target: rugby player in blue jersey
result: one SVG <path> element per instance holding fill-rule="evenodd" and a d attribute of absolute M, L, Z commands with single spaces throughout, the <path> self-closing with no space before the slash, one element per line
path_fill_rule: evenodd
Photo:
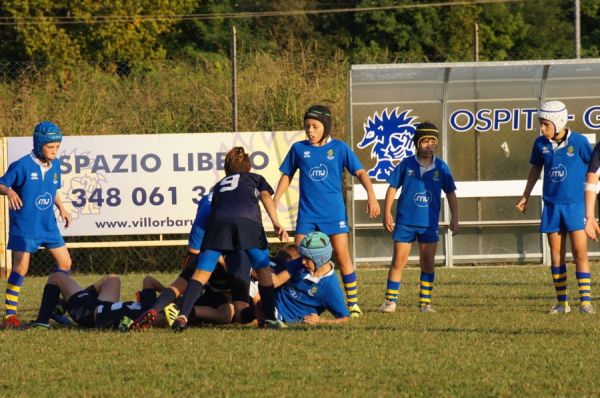
<path fill-rule="evenodd" d="M 274 198 L 276 205 L 289 187 L 296 171 L 300 169 L 299 192 L 300 196 L 295 235 L 295 244 L 298 245 L 307 234 L 314 231 L 321 231 L 330 237 L 342 278 L 351 317 L 355 318 L 360 316 L 362 312 L 358 304 L 358 294 L 356 274 L 349 252 L 348 241 L 349 226 L 344 202 L 342 181 L 344 168 L 357 178 L 367 192 L 367 213 L 372 219 L 380 214 L 380 207 L 375 195 L 369 176 L 357 157 L 346 143 L 331 137 L 332 116 L 328 108 L 321 105 L 314 105 L 309 108 L 304 116 L 304 129 L 308 139 L 294 143 L 288 152 L 280 168 L 282 175 L 279 181 Z"/>
<path fill-rule="evenodd" d="M 13 264 L 7 283 L 5 297 L 6 314 L 0 328 L 16 328 L 20 326 L 17 314 L 21 286 L 28 271 L 31 254 L 36 253 L 41 245 L 47 248 L 57 265 L 54 271 L 68 273 L 71 267 L 72 261 L 59 230 L 54 212 L 54 205 L 58 208 L 60 217 L 64 222 L 65 228 L 69 226 L 72 218 L 65 209 L 57 192 L 61 185 L 61 177 L 60 162 L 57 158 L 62 136 L 60 128 L 52 122 L 44 121 L 35 126 L 33 137 L 33 151 L 10 164 L 6 174 L 0 178 L 0 194 L 6 195 L 8 201 L 10 225 L 7 249 L 12 250 Z"/>
<path fill-rule="evenodd" d="M 544 203 L 541 220 L 540 232 L 546 233 L 551 255 L 551 272 L 555 288 L 557 301 L 550 310 L 550 314 L 565 314 L 571 311 L 568 300 L 567 285 L 566 246 L 567 234 L 570 239 L 572 252 L 576 268 L 576 278 L 578 282 L 581 306 L 580 313 L 593 314 L 595 310 L 591 303 L 591 276 L 587 250 L 587 239 L 585 228 L 586 217 L 584 186 L 593 149 L 586 137 L 567 128 L 568 112 L 565 104 L 560 101 L 549 101 L 543 103 L 537 112 L 541 134 L 534 142 L 530 159 L 531 167 L 524 192 L 515 207 L 520 211 L 525 213 L 530 195 L 543 169 L 543 191 L 542 198 Z"/>
<path fill-rule="evenodd" d="M 343 323 L 348 321 L 350 314 L 347 307 L 346 302 L 331 260 L 333 250 L 328 236 L 321 232 L 309 232 L 297 246 L 282 248 L 278 253 L 278 257 L 287 259 L 276 264 L 274 268 L 273 280 L 276 288 L 275 302 L 277 311 L 277 318 L 286 323 L 305 323 L 310 324 L 333 323 Z M 333 315 L 334 319 L 320 317 L 324 311 L 328 311 Z"/>
<path fill-rule="evenodd" d="M 451 212 L 450 229 L 454 234 L 459 230 L 458 212 L 458 201 L 455 193 L 456 187 L 448 165 L 434 155 L 438 144 L 439 132 L 435 124 L 424 122 L 417 125 L 413 140 L 417 151 L 416 155 L 403 159 L 394 170 L 387 181 L 389 185 L 385 200 L 383 225 L 389 232 L 393 232 L 394 247 L 392 263 L 388 275 L 385 300 L 379 311 L 386 313 L 395 312 L 403 271 L 407 263 L 412 243 L 416 240 L 419 246 L 420 266 L 421 270 L 420 281 L 419 310 L 424 313 L 435 312 L 431 304 L 432 293 L 435 276 L 435 255 L 439 236 L 438 232 L 441 203 L 441 190 L 445 192 Z M 399 187 L 401 192 L 397 202 L 395 221 L 391 211 Z"/>

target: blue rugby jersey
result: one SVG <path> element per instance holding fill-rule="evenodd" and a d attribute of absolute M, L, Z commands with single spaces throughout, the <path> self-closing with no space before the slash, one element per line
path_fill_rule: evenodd
<path fill-rule="evenodd" d="M 397 189 L 401 188 L 401 192 L 397 201 L 396 224 L 424 227 L 438 227 L 441 204 L 441 191 L 448 193 L 456 190 L 454 180 L 447 163 L 435 156 L 432 167 L 422 175 L 420 170 L 421 166 L 414 155 L 401 161 L 393 171 L 387 181 L 391 186 Z"/>
<path fill-rule="evenodd" d="M 312 146 L 307 139 L 293 144 L 280 167 L 282 173 L 292 178 L 297 170 L 300 170 L 299 184 L 300 192 L 298 218 L 298 222 L 347 222 L 346 210 L 344 204 L 342 189 L 343 171 L 345 167 L 353 175 L 363 167 L 357 157 L 346 143 L 332 138 L 328 143 L 322 146 Z"/>
<path fill-rule="evenodd" d="M 276 290 L 275 302 L 278 313 L 278 318 L 288 323 L 292 323 L 303 322 L 304 317 L 313 313 L 320 314 L 326 310 L 330 311 L 336 318 L 348 317 L 349 314 L 344 294 L 341 288 L 336 274 L 334 270 L 324 276 L 317 278 L 309 279 L 311 275 L 302 264 L 302 257 L 285 263 L 288 272 L 290 273 L 290 280 L 285 284 Z"/>
<path fill-rule="evenodd" d="M 267 191 L 271 196 L 274 192 L 264 177 L 254 173 L 239 173 L 225 177 L 216 184 L 213 189 L 213 195 L 209 223 L 215 220 L 226 218 L 246 218 L 254 221 L 262 225 L 261 210 L 259 206 L 259 196 L 260 192 Z"/>
<path fill-rule="evenodd" d="M 9 210 L 10 225 L 9 235 L 29 239 L 48 239 L 60 234 L 54 212 L 54 205 L 57 191 L 61 186 L 60 160 L 56 159 L 51 162 L 51 167 L 44 174 L 40 165 L 33 159 L 31 153 L 10 164 L 4 176 L 0 177 L 0 183 L 14 190 L 20 196 L 24 206 L 18 210 Z"/>
<path fill-rule="evenodd" d="M 551 141 L 543 136 L 537 137 L 533 145 L 530 164 L 543 167 L 543 200 L 555 204 L 567 204 L 584 202 L 584 186 L 587 172 L 592 152 L 592 148 L 587 138 L 576 132 L 568 131 L 566 141 L 554 150 Z"/>
<path fill-rule="evenodd" d="M 202 199 L 198 204 L 197 211 L 188 239 L 188 246 L 193 249 L 200 250 L 206 229 L 207 224 L 211 209 L 212 193 L 210 193 L 202 198 Z"/>

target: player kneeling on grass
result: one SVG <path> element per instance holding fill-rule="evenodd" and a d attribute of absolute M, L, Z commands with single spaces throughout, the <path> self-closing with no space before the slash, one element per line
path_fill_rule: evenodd
<path fill-rule="evenodd" d="M 298 254 L 294 254 L 295 250 L 291 251 L 287 248 L 281 249 L 292 254 L 292 259 L 276 269 L 273 279 L 276 288 L 275 301 L 278 319 L 286 323 L 306 323 L 310 324 L 329 323 L 343 323 L 349 320 L 350 313 L 346 304 L 345 297 L 334 269 L 334 264 L 330 261 L 333 250 L 328 236 L 321 232 L 309 232 L 303 239 L 297 248 Z M 320 316 L 326 310 L 331 312 L 336 319 L 327 319 Z"/>
<path fill-rule="evenodd" d="M 392 263 L 388 275 L 385 301 L 380 309 L 381 312 L 390 313 L 395 311 L 403 271 L 407 263 L 412 243 L 416 240 L 419 246 L 420 265 L 421 269 L 420 282 L 419 310 L 424 313 L 435 312 L 430 304 L 435 276 L 435 254 L 439 238 L 438 225 L 441 203 L 441 191 L 443 190 L 446 194 L 451 213 L 449 229 L 454 233 L 459 230 L 457 197 L 455 193 L 456 187 L 448 165 L 442 160 L 434 156 L 438 141 L 439 131 L 434 124 L 427 122 L 418 124 L 413 139 L 418 154 L 405 159 L 396 167 L 387 181 L 389 185 L 385 200 L 383 225 L 389 232 L 393 232 L 394 247 Z M 395 222 L 392 213 L 392 208 L 396 193 L 401 186 L 402 188 L 398 201 Z"/>
<path fill-rule="evenodd" d="M 12 250 L 13 266 L 7 281 L 5 296 L 6 314 L 0 328 L 16 328 L 20 326 L 17 314 L 21 288 L 28 270 L 31 256 L 42 246 L 46 247 L 56 262 L 56 267 L 53 272 L 69 272 L 72 262 L 71 258 L 58 228 L 53 206 L 58 208 L 60 216 L 64 221 L 65 229 L 70 225 L 71 217 L 65 209 L 57 192 L 61 185 L 60 160 L 56 157 L 63 137 L 60 128 L 52 122 L 44 121 L 35 126 L 33 137 L 33 148 L 32 152 L 11 163 L 5 175 L 0 177 L 0 194 L 6 195 L 8 201 L 10 224 L 7 249 Z"/>
<path fill-rule="evenodd" d="M 119 302 L 121 286 L 119 277 L 115 275 L 107 275 L 94 284 L 84 289 L 69 275 L 62 273 L 54 273 L 49 278 L 44 288 L 41 304 L 36 320 L 23 326 L 23 328 L 50 328 L 49 320 L 59 303 L 61 294 L 66 303 L 65 308 L 72 320 L 82 328 L 110 328 L 119 326 L 121 330 L 128 330 L 129 324 L 143 312 L 142 307 L 134 301 Z"/>

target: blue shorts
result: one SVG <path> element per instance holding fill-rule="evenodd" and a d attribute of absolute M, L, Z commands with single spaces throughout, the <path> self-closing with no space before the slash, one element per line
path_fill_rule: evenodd
<path fill-rule="evenodd" d="M 541 218 L 540 232 L 544 233 L 563 232 L 570 232 L 584 229 L 585 225 L 585 203 L 581 202 L 569 204 L 554 204 L 546 202 L 545 201 Z"/>
<path fill-rule="evenodd" d="M 343 233 L 348 233 L 349 229 L 347 221 L 342 221 L 338 222 L 298 222 L 296 226 L 295 233 L 305 235 L 311 232 L 318 231 L 322 232 L 329 236 L 338 234 Z"/>
<path fill-rule="evenodd" d="M 232 253 L 223 253 L 219 250 L 208 249 L 201 252 L 197 260 L 196 269 L 208 272 L 213 272 L 216 266 L 218 259 L 221 254 L 230 254 Z M 251 264 L 251 267 L 256 270 L 270 266 L 269 255 L 268 249 L 249 248 L 244 250 Z"/>
<path fill-rule="evenodd" d="M 433 243 L 439 241 L 439 234 L 438 227 L 424 227 L 412 226 L 400 224 L 396 224 L 392 237 L 393 240 L 397 242 L 411 243 L 415 241 L 415 240 L 421 243 Z"/>
<path fill-rule="evenodd" d="M 65 246 L 64 240 L 60 234 L 58 234 L 51 238 L 37 239 L 31 239 L 20 237 L 13 236 L 9 236 L 9 240 L 8 242 L 7 249 L 15 251 L 25 252 L 30 253 L 36 253 L 40 247 L 44 247 L 48 249 L 53 249 Z"/>

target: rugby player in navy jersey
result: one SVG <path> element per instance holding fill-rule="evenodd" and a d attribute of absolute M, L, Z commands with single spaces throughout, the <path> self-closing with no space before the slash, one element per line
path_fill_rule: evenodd
<path fill-rule="evenodd" d="M 189 316 L 197 299 L 200 297 L 221 254 L 225 254 L 240 250 L 244 250 L 252 262 L 252 267 L 257 273 L 260 293 L 262 298 L 262 311 L 264 315 L 264 327 L 279 328 L 285 326 L 275 319 L 274 306 L 274 291 L 269 264 L 269 255 L 266 236 L 263 226 L 259 200 L 262 204 L 273 224 L 274 230 L 281 240 L 287 240 L 287 233 L 279 223 L 272 198 L 273 190 L 264 177 L 250 172 L 251 166 L 249 155 L 245 152 L 243 147 L 235 147 L 227 153 L 224 165 L 226 176 L 213 187 L 213 196 L 210 215 L 197 264 L 183 297 L 183 301 L 180 313 L 171 328 L 175 331 L 183 331 L 187 326 Z"/>
<path fill-rule="evenodd" d="M 38 315 L 35 321 L 21 326 L 25 329 L 34 328 L 50 328 L 49 321 L 60 299 L 61 294 L 66 303 L 65 308 L 72 320 L 82 328 L 114 328 L 119 326 L 122 321 L 126 321 L 124 331 L 128 330 L 129 323 L 143 312 L 143 308 L 137 303 L 133 301 L 121 302 L 120 297 L 121 286 L 119 277 L 115 275 L 107 275 L 92 285 L 84 289 L 69 275 L 64 273 L 54 273 L 49 277 L 44 289 Z"/>
<path fill-rule="evenodd" d="M 445 191 L 451 214 L 449 229 L 455 234 L 459 229 L 458 212 L 458 203 L 455 191 L 456 187 L 449 167 L 445 162 L 434 155 L 438 143 L 439 131 L 433 123 L 424 122 L 417 125 L 413 139 L 417 151 L 416 155 L 403 159 L 396 167 L 388 179 L 389 186 L 386 193 L 383 224 L 387 231 L 393 232 L 392 237 L 394 244 L 392 263 L 388 274 L 385 299 L 379 311 L 392 314 L 396 308 L 403 271 L 408 261 L 409 254 L 414 241 L 418 242 L 421 272 L 420 279 L 419 310 L 424 313 L 435 312 L 431 304 L 433 287 L 435 278 L 435 255 L 439 238 L 439 217 L 441 206 L 441 192 Z M 398 198 L 395 219 L 392 213 L 392 208 L 397 192 L 401 187 L 401 192 Z"/>
<path fill-rule="evenodd" d="M 41 246 L 46 247 L 55 260 L 57 266 L 53 271 L 68 273 L 71 267 L 72 261 L 59 230 L 53 208 L 58 207 L 60 217 L 68 228 L 72 218 L 65 209 L 57 192 L 61 185 L 60 160 L 57 159 L 62 136 L 60 128 L 52 122 L 44 121 L 35 126 L 33 137 L 33 151 L 10 164 L 4 176 L 0 177 L 0 194 L 6 195 L 8 201 L 10 225 L 7 249 L 12 250 L 13 264 L 7 283 L 5 295 L 5 305 L 6 313 L 0 328 L 16 328 L 20 326 L 17 313 L 21 286 L 28 271 L 31 254 L 36 253 Z"/>
<path fill-rule="evenodd" d="M 280 167 L 281 175 L 274 198 L 276 205 L 289 187 L 296 171 L 300 170 L 299 190 L 300 196 L 295 235 L 295 242 L 297 246 L 308 232 L 319 231 L 329 235 L 340 270 L 346 294 L 347 305 L 353 318 L 361 316 L 362 312 L 358 303 L 358 290 L 355 269 L 351 259 L 348 244 L 348 235 L 349 229 L 342 189 L 343 170 L 346 169 L 359 180 L 367 193 L 367 213 L 372 218 L 377 217 L 381 211 L 367 172 L 349 146 L 344 142 L 331 137 L 332 116 L 328 108 L 321 105 L 312 105 L 304 115 L 304 129 L 308 139 L 293 144 Z"/>
<path fill-rule="evenodd" d="M 544 203 L 539 232 L 546 233 L 551 255 L 551 272 L 555 288 L 557 301 L 550 310 L 550 314 L 565 314 L 571 311 L 568 300 L 567 287 L 566 242 L 568 235 L 575 264 L 580 297 L 580 312 L 584 314 L 594 314 L 595 310 L 591 303 L 591 276 L 587 250 L 587 238 L 585 230 L 586 215 L 584 186 L 593 149 L 586 137 L 566 127 L 568 119 L 568 112 L 565 104 L 560 101 L 549 101 L 543 103 L 537 112 L 541 135 L 534 140 L 530 161 L 531 167 L 524 192 L 516 206 L 517 210 L 525 213 L 530 195 L 543 169 L 543 191 L 542 198 Z"/>

